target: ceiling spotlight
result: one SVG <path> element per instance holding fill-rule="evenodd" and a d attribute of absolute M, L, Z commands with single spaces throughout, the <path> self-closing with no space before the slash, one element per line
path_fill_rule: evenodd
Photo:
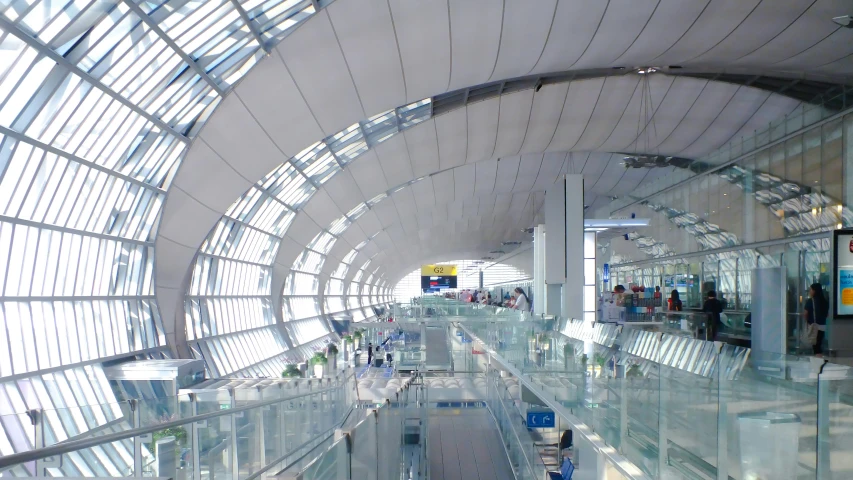
<path fill-rule="evenodd" d="M 659 70 L 655 67 L 642 67 L 637 70 L 637 73 L 641 75 L 652 74 L 658 71 Z"/>
<path fill-rule="evenodd" d="M 839 16 L 832 19 L 833 22 L 843 27 L 848 28 L 853 28 L 853 16 L 849 15 L 845 15 L 843 16 Z"/>

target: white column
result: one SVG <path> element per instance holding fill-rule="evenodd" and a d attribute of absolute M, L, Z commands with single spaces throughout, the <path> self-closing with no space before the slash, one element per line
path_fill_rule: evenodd
<path fill-rule="evenodd" d="M 533 252 L 534 256 L 533 275 L 534 286 L 533 287 L 533 310 L 536 315 L 540 314 L 547 313 L 546 308 L 545 269 L 545 234 L 544 236 L 545 225 L 540 224 L 534 227 L 534 241 Z"/>
<path fill-rule="evenodd" d="M 583 204 L 584 188 L 583 177 L 579 175 L 567 175 L 565 181 L 565 266 L 566 278 L 563 286 L 562 305 L 562 317 L 579 319 L 583 318 L 583 300 L 584 280 L 583 276 L 584 256 L 584 245 Z"/>
<path fill-rule="evenodd" d="M 583 289 L 583 320 L 594 323 L 596 318 L 597 303 L 598 291 L 596 279 L 596 232 L 583 232 L 584 243 L 583 252 L 583 279 L 584 284 Z"/>
<path fill-rule="evenodd" d="M 545 314 L 562 316 L 562 289 L 565 279 L 565 179 L 561 177 L 552 187 L 546 190 L 544 209 L 546 222 L 544 234 L 544 256 L 543 260 L 545 268 L 544 274 L 545 278 Z"/>

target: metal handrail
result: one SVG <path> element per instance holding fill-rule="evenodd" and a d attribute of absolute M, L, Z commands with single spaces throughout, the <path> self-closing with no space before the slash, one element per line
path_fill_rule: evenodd
<path fill-rule="evenodd" d="M 198 415 L 145 427 L 141 427 L 121 432 L 78 440 L 59 443 L 51 446 L 13 454 L 0 457 L 0 470 L 16 465 L 72 452 L 164 430 L 250 410 L 316 394 L 334 391 L 340 386 L 315 390 L 289 397 L 256 402 L 242 406 Z"/>

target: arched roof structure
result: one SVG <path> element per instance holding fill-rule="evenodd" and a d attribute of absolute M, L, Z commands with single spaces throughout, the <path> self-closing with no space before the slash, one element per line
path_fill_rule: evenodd
<path fill-rule="evenodd" d="M 623 153 L 676 155 L 696 159 L 850 81 L 853 70 L 851 31 L 830 22 L 848 6 L 839 0 L 743 0 L 596 2 L 557 0 L 529 3 L 486 0 L 252 1 L 235 0 L 124 2 L 3 2 L 0 75 L 0 191 L 5 207 L 0 222 L 5 318 L 50 323 L 97 321 L 118 331 L 131 324 L 129 339 L 43 364 L 20 358 L 4 375 L 17 375 L 181 344 L 200 335 L 233 339 L 251 330 L 271 332 L 289 320 L 323 321 L 323 297 L 332 278 L 355 285 L 340 297 L 386 298 L 394 280 L 413 264 L 440 256 L 481 255 L 501 242 L 518 240 L 537 219 L 544 189 L 561 173 L 583 173 L 589 186 L 586 204 L 596 207 L 665 171 L 626 170 L 619 162 Z M 281 295 L 298 272 L 316 279 L 317 318 L 286 319 L 307 294 Z M 209 319 L 245 304 L 255 305 L 244 322 Z M 232 307 L 215 314 L 195 300 L 209 298 Z M 296 333 L 289 331 L 280 347 L 297 349 Z M 650 67 L 660 71 L 643 78 L 635 70 Z M 438 243 L 430 232 L 439 228 L 445 232 Z M 307 262 L 313 251 L 323 260 Z"/>

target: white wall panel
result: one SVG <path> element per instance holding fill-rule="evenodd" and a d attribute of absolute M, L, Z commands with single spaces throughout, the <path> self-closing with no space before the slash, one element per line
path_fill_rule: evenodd
<path fill-rule="evenodd" d="M 319 226 L 326 227 L 334 220 L 341 217 L 347 211 L 341 211 L 335 204 L 325 188 L 316 192 L 306 204 L 301 211 L 310 216 L 314 223 Z"/>
<path fill-rule="evenodd" d="M 185 246 L 199 248 L 202 242 L 210 230 L 221 217 L 222 213 L 213 210 L 197 201 L 179 188 L 173 187 L 170 191 L 167 201 L 170 208 L 163 213 L 159 228 L 159 235 L 172 240 Z M 180 268 L 187 269 L 189 264 L 185 264 Z"/>
<path fill-rule="evenodd" d="M 267 134 L 286 156 L 292 157 L 313 142 L 325 136 L 314 116 L 279 55 L 274 54 L 263 58 L 253 70 L 253 74 L 245 77 L 232 94 L 238 96 Z"/>
<path fill-rule="evenodd" d="M 402 135 L 396 135 L 375 147 L 375 153 L 378 158 L 389 186 L 392 188 L 415 178 L 409 159 L 408 151 L 405 139 Z"/>
<path fill-rule="evenodd" d="M 233 202 L 249 189 L 252 184 L 242 176 L 211 149 L 204 140 L 198 140 L 195 146 L 185 158 L 183 164 L 187 173 L 181 177 L 179 187 L 186 193 L 212 210 L 222 212 L 226 210 Z M 197 174 L 205 171 L 205 175 Z"/>
<path fill-rule="evenodd" d="M 313 219 L 303 212 L 299 212 L 296 216 L 287 232 L 287 236 L 304 246 L 308 244 L 320 230 L 321 226 L 316 223 Z"/>
<path fill-rule="evenodd" d="M 588 2 L 560 1 L 557 6 L 554 21 L 551 27 L 547 43 L 532 73 L 556 72 L 569 70 L 581 56 L 589 45 L 608 6 L 609 2 Z"/>
<path fill-rule="evenodd" d="M 487 82 L 491 76 L 496 63 L 502 26 L 503 3 L 490 0 L 449 0 L 450 10 L 452 61 L 450 86 L 447 90 L 453 90 Z M 475 29 L 470 27 L 476 25 Z"/>
<path fill-rule="evenodd" d="M 467 109 L 460 108 L 439 116 L 435 118 L 436 129 L 438 141 L 438 147 L 440 158 L 440 169 L 445 169 L 461 165 L 465 162 L 467 153 Z"/>
<path fill-rule="evenodd" d="M 415 2 L 408 0 L 390 0 L 390 5 L 405 74 L 407 97 L 407 102 L 413 102 L 447 90 L 450 78 L 450 24 L 447 0 L 423 0 Z"/>
<path fill-rule="evenodd" d="M 390 10 L 387 0 L 362 0 L 355 2 L 334 2 L 326 10 L 332 21 L 337 39 L 346 59 L 346 63 L 354 81 L 366 115 L 370 116 L 406 103 L 405 87 L 401 62 Z"/>
<path fill-rule="evenodd" d="M 344 213 L 348 212 L 358 204 L 366 200 L 354 179 L 349 168 L 333 176 L 326 184 L 324 189 L 332 199 L 337 207 Z"/>
<path fill-rule="evenodd" d="M 519 154 L 528 126 L 534 94 L 533 88 L 521 91 L 500 96 L 500 107 L 501 113 L 499 123 L 497 142 L 493 156 L 500 157 Z"/>
<path fill-rule="evenodd" d="M 569 82 L 545 85 L 534 94 L 530 117 L 520 153 L 531 153 L 545 151 L 554 136 L 563 108 L 569 88 Z"/>
<path fill-rule="evenodd" d="M 272 141 L 255 120 L 249 111 L 236 95 L 230 95 L 222 101 L 218 111 L 221 115 L 213 116 L 200 136 L 207 144 L 212 149 L 244 177 L 256 181 L 287 160 L 288 158 Z M 187 170 L 184 175 L 195 175 L 198 173 Z"/>
<path fill-rule="evenodd" d="M 440 169 L 438 143 L 435 121 L 431 119 L 422 123 L 414 128 L 406 130 L 403 134 L 407 144 L 414 175 L 420 177 Z"/>
<path fill-rule="evenodd" d="M 551 142 L 547 149 L 551 151 L 567 151 L 572 149 L 586 128 L 600 96 L 605 86 L 605 79 L 599 78 L 572 82 L 569 88 L 558 125 Z"/>
<path fill-rule="evenodd" d="M 472 163 L 491 158 L 495 149 L 497 139 L 498 123 L 500 116 L 500 105 L 502 100 L 497 97 L 467 105 L 467 128 L 468 136 L 466 162 Z"/>
<path fill-rule="evenodd" d="M 354 123 L 378 112 L 366 113 L 363 109 L 330 21 L 326 11 L 321 11 L 311 20 L 300 27 L 276 48 L 326 135 L 330 135 Z M 320 139 L 307 139 L 305 147 Z"/>
<path fill-rule="evenodd" d="M 370 199 L 377 195 L 386 191 L 390 188 L 386 180 L 377 156 L 374 151 L 371 150 L 366 152 L 351 163 L 347 167 L 365 198 Z"/>
<path fill-rule="evenodd" d="M 496 64 L 491 80 L 516 77 L 527 75 L 534 67 L 543 51 L 547 39 L 550 32 L 556 6 L 557 0 L 538 0 L 534 6 L 526 2 L 510 1 L 504 3 L 503 23 L 500 40 L 500 47 Z"/>

